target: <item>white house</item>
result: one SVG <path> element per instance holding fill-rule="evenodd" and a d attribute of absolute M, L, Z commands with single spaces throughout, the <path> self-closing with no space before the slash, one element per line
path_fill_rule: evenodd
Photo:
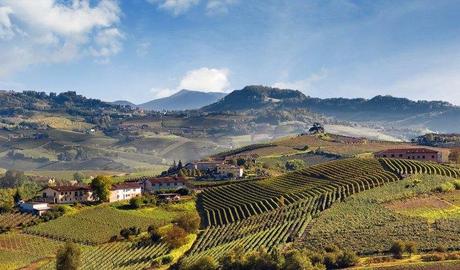
<path fill-rule="evenodd" d="M 42 195 L 42 200 L 49 203 L 55 203 L 60 204 L 80 202 L 85 202 L 94 201 L 93 194 L 92 190 L 91 190 L 90 186 L 86 185 L 67 185 L 65 186 L 52 186 L 48 187 L 41 191 Z"/>
<path fill-rule="evenodd" d="M 122 182 L 124 183 L 113 184 L 110 191 L 109 202 L 113 202 L 123 200 L 127 200 L 142 195 L 142 191 L 141 186 L 138 182 Z"/>
<path fill-rule="evenodd" d="M 229 177 L 239 178 L 243 177 L 244 171 L 245 170 L 241 167 L 233 165 L 227 164 L 222 164 L 217 166 L 217 173 L 221 175 L 223 175 Z"/>
<path fill-rule="evenodd" d="M 48 203 L 42 202 L 24 202 L 20 204 L 19 205 L 20 211 L 24 213 L 29 213 L 40 216 L 44 213 L 50 209 L 50 208 L 48 205 Z"/>

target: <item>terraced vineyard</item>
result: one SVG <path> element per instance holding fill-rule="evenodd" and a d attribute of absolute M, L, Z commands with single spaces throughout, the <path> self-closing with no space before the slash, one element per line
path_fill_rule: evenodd
<path fill-rule="evenodd" d="M 209 255 L 218 259 L 227 252 L 238 246 L 249 252 L 263 246 L 270 249 L 294 240 L 304 233 L 311 219 L 320 212 L 328 208 L 334 203 L 354 194 L 400 180 L 408 174 L 433 174 L 456 177 L 460 177 L 460 171 L 446 166 L 436 164 L 404 160 L 378 159 L 364 159 L 353 158 L 335 161 L 314 166 L 278 177 L 259 181 L 247 182 L 207 189 L 198 196 L 198 203 L 203 224 L 206 228 L 184 260 L 185 264 L 192 263 L 203 256 Z"/>
<path fill-rule="evenodd" d="M 280 205 L 281 199 L 286 206 L 299 201 L 317 197 L 321 197 L 322 203 L 321 210 L 325 209 L 336 200 L 339 200 L 354 193 L 382 185 L 387 182 L 392 182 L 401 178 L 396 173 L 386 170 L 377 160 L 369 159 L 348 159 L 335 161 L 315 166 L 278 177 L 255 182 L 250 182 L 214 188 L 204 191 L 197 201 L 202 208 L 203 222 L 205 226 L 223 225 L 277 209 Z"/>
<path fill-rule="evenodd" d="M 58 248 L 64 243 L 44 238 L 22 234 L 14 233 L 0 234 L 0 269 L 18 269 L 36 260 L 54 256 Z"/>
<path fill-rule="evenodd" d="M 422 162 L 413 160 L 395 159 L 381 159 L 380 162 L 389 169 L 396 172 L 401 175 L 418 174 L 426 174 L 439 175 L 451 177 L 456 178 L 460 178 L 460 170 L 447 166 L 439 164 L 434 163 Z"/>
<path fill-rule="evenodd" d="M 31 214 L 21 213 L 15 212 L 17 213 L 9 213 L 0 215 L 0 227 L 7 228 L 12 228 L 29 225 L 30 224 L 34 221 L 40 219 L 36 216 Z"/>
<path fill-rule="evenodd" d="M 154 244 L 140 245 L 133 243 L 123 242 L 105 244 L 94 247 L 82 246 L 81 262 L 81 266 L 79 269 L 85 270 L 98 269 L 106 269 L 114 270 L 118 269 L 129 270 L 145 269 L 151 266 L 152 262 L 156 259 L 166 255 L 170 250 L 166 244 Z M 55 261 L 53 261 L 41 268 L 43 270 L 50 270 L 55 269 Z"/>

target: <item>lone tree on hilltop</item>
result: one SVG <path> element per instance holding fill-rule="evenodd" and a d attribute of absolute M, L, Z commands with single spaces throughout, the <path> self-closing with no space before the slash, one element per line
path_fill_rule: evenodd
<path fill-rule="evenodd" d="M 310 129 L 309 128 L 309 133 L 312 134 L 321 134 L 325 132 L 325 130 L 322 124 L 317 122 L 316 121 Z"/>
<path fill-rule="evenodd" d="M 76 270 L 78 269 L 80 265 L 80 261 L 81 253 L 80 248 L 75 243 L 67 242 L 64 247 L 58 250 L 58 251 L 56 259 L 56 270 Z"/>
<path fill-rule="evenodd" d="M 111 180 L 109 177 L 105 176 L 97 176 L 97 177 L 93 179 L 91 183 L 91 187 L 94 191 L 94 194 L 100 202 L 105 202 L 109 200 L 111 184 Z"/>

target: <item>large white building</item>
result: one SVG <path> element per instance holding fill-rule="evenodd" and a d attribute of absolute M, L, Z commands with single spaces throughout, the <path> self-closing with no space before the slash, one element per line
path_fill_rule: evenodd
<path fill-rule="evenodd" d="M 138 182 L 122 182 L 124 183 L 113 184 L 110 190 L 110 193 L 109 202 L 113 202 L 123 200 L 127 200 L 142 195 L 142 191 L 141 186 Z"/>

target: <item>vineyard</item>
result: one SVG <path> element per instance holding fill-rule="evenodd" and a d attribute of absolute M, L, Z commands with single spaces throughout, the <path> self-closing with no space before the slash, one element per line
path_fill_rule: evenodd
<path fill-rule="evenodd" d="M 80 243 L 93 245 L 108 242 L 113 236 L 117 236 L 121 229 L 132 226 L 136 226 L 144 230 L 150 225 L 158 221 L 153 217 L 148 217 L 132 214 L 128 211 L 119 210 L 109 206 L 100 206 L 81 210 L 77 214 L 66 215 L 50 222 L 42 223 L 25 229 L 25 233 L 46 237 L 57 240 L 66 241 L 68 240 Z"/>
<path fill-rule="evenodd" d="M 130 270 L 145 269 L 151 266 L 153 261 L 163 256 L 167 255 L 170 251 L 166 244 L 147 244 L 143 245 L 127 242 L 119 242 L 104 244 L 94 247 L 82 246 L 81 263 L 80 269 L 84 270 L 99 269 L 105 269 L 118 270 L 116 269 Z M 52 261 L 40 269 L 42 270 L 51 270 L 55 269 L 55 261 Z"/>
<path fill-rule="evenodd" d="M 47 257 L 52 257 L 55 253 L 62 243 L 44 238 L 29 235 L 14 233 L 0 234 L 0 269 L 18 269 L 32 262 L 33 261 Z"/>
<path fill-rule="evenodd" d="M 315 226 L 316 215 L 331 207 L 334 202 L 343 201 L 351 195 L 378 187 L 387 188 L 410 174 L 428 174 L 445 176 L 460 177 L 460 171 L 443 165 L 403 160 L 350 158 L 321 164 L 281 176 L 264 180 L 241 183 L 207 189 L 198 196 L 198 204 L 205 229 L 183 262 L 189 264 L 206 255 L 219 258 L 232 249 L 238 246 L 247 251 L 255 250 L 261 247 L 271 249 L 285 243 L 305 238 L 305 231 L 309 231 L 311 226 Z M 378 240 L 370 241 L 374 234 L 382 237 L 391 232 L 407 232 L 414 231 L 415 235 L 427 235 L 430 242 L 438 237 L 453 247 L 458 239 L 458 230 L 452 229 L 459 224 L 449 221 L 439 221 L 435 224 L 422 224 L 421 219 L 413 218 L 410 222 L 405 219 L 400 222 L 395 215 L 388 215 L 389 209 L 366 208 L 366 215 L 371 219 L 375 218 L 378 223 L 374 226 L 383 226 L 388 223 L 393 225 L 393 231 L 380 232 L 366 231 L 366 224 L 347 232 L 352 237 L 346 239 L 352 246 L 336 241 L 339 246 L 351 247 L 362 253 L 371 253 L 387 250 L 386 242 Z M 308 238 L 316 249 L 324 245 L 316 243 L 322 239 L 332 240 L 336 235 L 327 235 L 318 230 L 314 235 L 319 235 L 316 239 Z M 347 213 L 340 221 L 323 223 L 333 231 L 336 223 L 344 224 L 343 220 L 354 220 L 353 214 Z M 370 249 L 360 248 L 364 241 L 374 242 L 374 247 Z M 432 226 L 445 229 L 433 230 Z M 349 239 L 361 239 L 361 242 L 353 241 Z M 378 192 L 382 188 L 371 190 Z"/>
<path fill-rule="evenodd" d="M 436 220 L 430 222 L 427 218 L 399 214 L 384 205 L 388 202 L 405 200 L 419 196 L 424 196 L 441 183 L 452 181 L 452 178 L 425 175 L 423 176 L 414 176 L 393 184 L 358 194 L 345 202 L 333 206 L 324 212 L 312 223 L 311 230 L 307 232 L 302 240 L 302 244 L 313 249 L 318 249 L 333 244 L 343 248 L 348 248 L 363 254 L 381 253 L 387 251 L 393 241 L 400 239 L 414 241 L 419 244 L 419 249 L 425 251 L 432 251 L 438 246 L 445 246 L 451 249 L 460 249 L 460 244 L 458 237 L 460 230 L 460 218 L 453 216 Z M 413 185 L 415 179 L 418 184 Z M 347 223 L 341 222 L 346 219 Z"/>
<path fill-rule="evenodd" d="M 0 217 L 0 227 L 5 228 L 12 228 L 26 226 L 30 224 L 39 219 L 37 216 L 30 214 L 15 212 L 16 213 L 11 213 L 1 214 Z"/>

